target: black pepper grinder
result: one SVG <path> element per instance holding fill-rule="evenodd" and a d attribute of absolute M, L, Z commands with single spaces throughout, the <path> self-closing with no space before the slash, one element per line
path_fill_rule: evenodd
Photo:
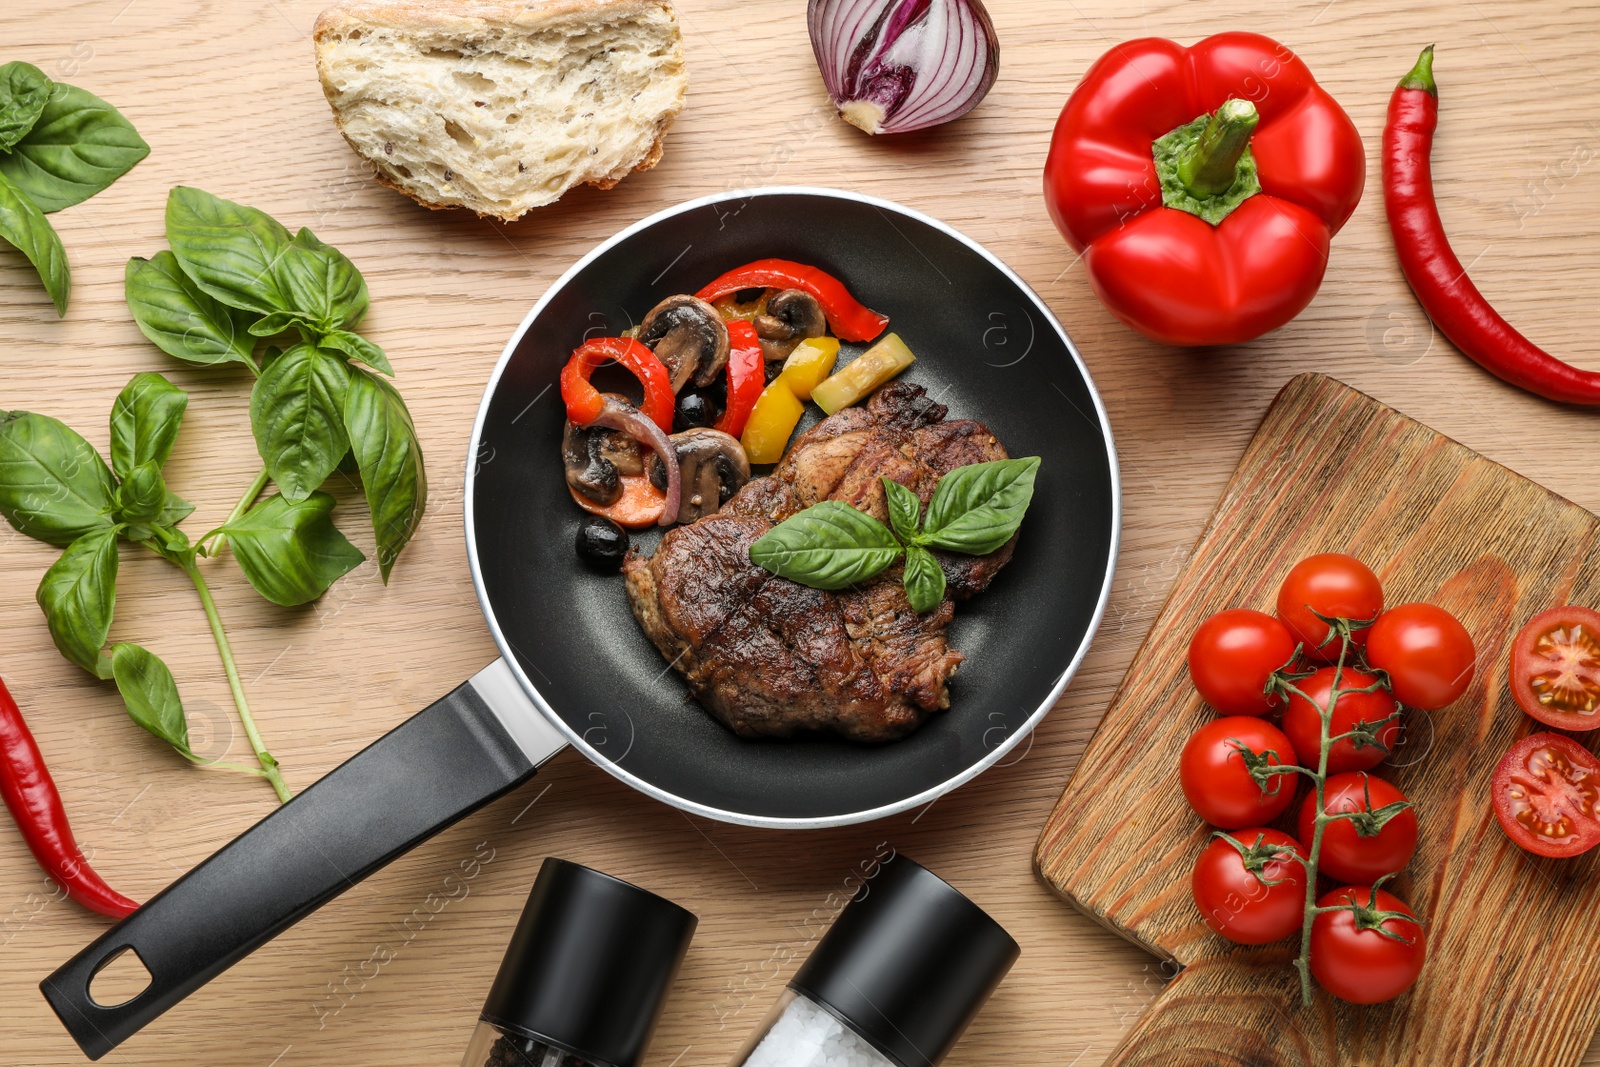
<path fill-rule="evenodd" d="M 461 1067 L 639 1067 L 670 987 L 697 925 L 697 917 L 673 902 L 600 872 L 559 858 L 545 859 L 495 978 Z"/>
<path fill-rule="evenodd" d="M 1021 953 L 1017 943 L 994 919 L 937 875 L 898 854 L 880 865 L 879 873 L 862 885 L 791 981 L 761 1028 L 732 1062 L 738 1067 L 933 1067 L 943 1059 Z"/>

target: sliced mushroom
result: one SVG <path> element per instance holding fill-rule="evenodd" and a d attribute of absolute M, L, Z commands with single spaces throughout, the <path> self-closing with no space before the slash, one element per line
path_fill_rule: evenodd
<path fill-rule="evenodd" d="M 764 310 L 752 320 L 761 342 L 765 358 L 769 360 L 786 358 L 803 339 L 824 335 L 827 324 L 823 310 L 816 297 L 802 290 L 788 289 L 772 293 L 767 297 Z"/>
<path fill-rule="evenodd" d="M 620 476 L 639 474 L 644 471 L 644 451 L 639 442 L 627 434 L 601 427 L 581 427 L 568 422 L 563 432 L 562 455 L 568 485 L 577 493 L 597 505 L 608 506 L 618 501 L 623 489 Z M 603 394 L 608 402 L 628 403 L 625 399 L 615 394 Z"/>
<path fill-rule="evenodd" d="M 715 382 L 727 362 L 730 342 L 726 325 L 717 310 L 708 302 L 687 294 L 678 294 L 667 298 L 650 311 L 640 326 L 639 340 L 653 350 L 667 368 L 674 392 L 680 391 L 690 380 L 702 388 Z"/>
<path fill-rule="evenodd" d="M 708 428 L 698 428 L 671 435 L 670 439 L 678 458 L 682 488 L 678 522 L 691 522 L 714 513 L 749 481 L 751 471 L 747 455 L 738 440 L 723 432 Z M 652 453 L 645 461 L 648 474 L 653 484 L 662 489 L 665 482 L 665 468 Z"/>

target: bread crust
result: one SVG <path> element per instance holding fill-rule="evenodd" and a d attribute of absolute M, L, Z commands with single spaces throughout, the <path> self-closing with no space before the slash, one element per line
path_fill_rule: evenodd
<path fill-rule="evenodd" d="M 328 78 L 326 57 L 331 42 L 351 30 L 366 27 L 470 37 L 501 26 L 527 31 L 570 23 L 589 25 L 664 13 L 675 27 L 679 20 L 671 0 L 438 0 L 434 3 L 421 3 L 410 0 L 347 0 L 321 12 L 312 33 L 320 82 L 338 130 L 355 153 L 368 163 L 377 182 L 402 194 L 430 210 L 471 210 L 480 217 L 515 222 L 532 208 L 506 212 L 482 211 L 469 205 L 432 201 L 391 177 L 380 162 L 364 152 L 350 135 L 336 102 L 338 91 Z M 663 158 L 665 137 L 684 103 L 685 89 L 680 89 L 673 106 L 659 117 L 655 140 L 628 174 L 650 170 Z M 576 183 L 609 191 L 622 178 L 609 176 Z"/>

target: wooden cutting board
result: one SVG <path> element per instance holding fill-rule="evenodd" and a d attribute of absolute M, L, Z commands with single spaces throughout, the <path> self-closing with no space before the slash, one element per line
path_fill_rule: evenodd
<path fill-rule="evenodd" d="M 1305 1067 L 1566 1067 L 1580 1062 L 1600 1020 L 1597 853 L 1569 861 L 1540 860 L 1515 848 L 1500 830 L 1487 800 L 1491 772 L 1507 746 L 1534 729 L 1505 689 L 1508 642 L 1519 624 L 1541 608 L 1564 603 L 1600 604 L 1600 519 L 1371 398 L 1319 374 L 1293 378 L 1270 408 L 1045 828 L 1034 857 L 1042 879 L 1083 912 L 1181 968 L 1106 1062 L 1111 1065 Z M 1193 629 L 1203 617 L 1230 606 L 1271 610 L 1277 586 L 1293 563 L 1312 553 L 1337 550 L 1357 554 L 1380 575 L 1390 605 L 1425 598 L 1454 611 L 1472 632 L 1480 654 L 1474 683 L 1458 703 L 1434 713 L 1407 712 L 1405 742 L 1380 770 L 1417 804 L 1420 848 L 1395 890 L 1429 920 L 1428 964 L 1414 990 L 1385 1006 L 1354 1008 L 1319 992 L 1314 1007 L 1302 1009 L 1291 961 L 1299 942 L 1254 949 L 1235 947 L 1209 931 L 1191 900 L 1189 874 L 1209 831 L 1186 805 L 1176 778 L 1179 751 L 1192 731 L 1212 716 L 1188 681 L 1184 655 Z"/>

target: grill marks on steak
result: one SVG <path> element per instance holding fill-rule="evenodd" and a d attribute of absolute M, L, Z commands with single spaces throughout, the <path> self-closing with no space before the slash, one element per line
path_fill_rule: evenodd
<path fill-rule="evenodd" d="M 957 466 L 1007 457 L 1004 449 L 984 425 L 968 420 L 943 421 L 947 410 L 914 385 L 896 382 L 879 389 L 865 405 L 838 412 L 800 436 L 769 477 L 752 480 L 716 514 L 668 532 L 652 558 L 632 552 L 624 565 L 628 595 L 642 628 L 706 707 L 741 737 L 786 736 L 802 730 L 831 730 L 858 741 L 890 741 L 909 733 L 934 710 L 949 706 L 947 681 L 965 657 L 947 644 L 945 632 L 954 615 L 954 602 L 982 591 L 1010 558 L 1012 543 L 985 557 L 937 554 L 948 581 L 948 595 L 936 609 L 920 617 L 906 600 L 898 565 L 858 587 L 836 592 L 815 590 L 775 576 L 749 561 L 748 546 L 773 526 L 819 500 L 838 498 L 886 521 L 882 476 L 905 484 L 927 501 L 940 477 Z"/>

